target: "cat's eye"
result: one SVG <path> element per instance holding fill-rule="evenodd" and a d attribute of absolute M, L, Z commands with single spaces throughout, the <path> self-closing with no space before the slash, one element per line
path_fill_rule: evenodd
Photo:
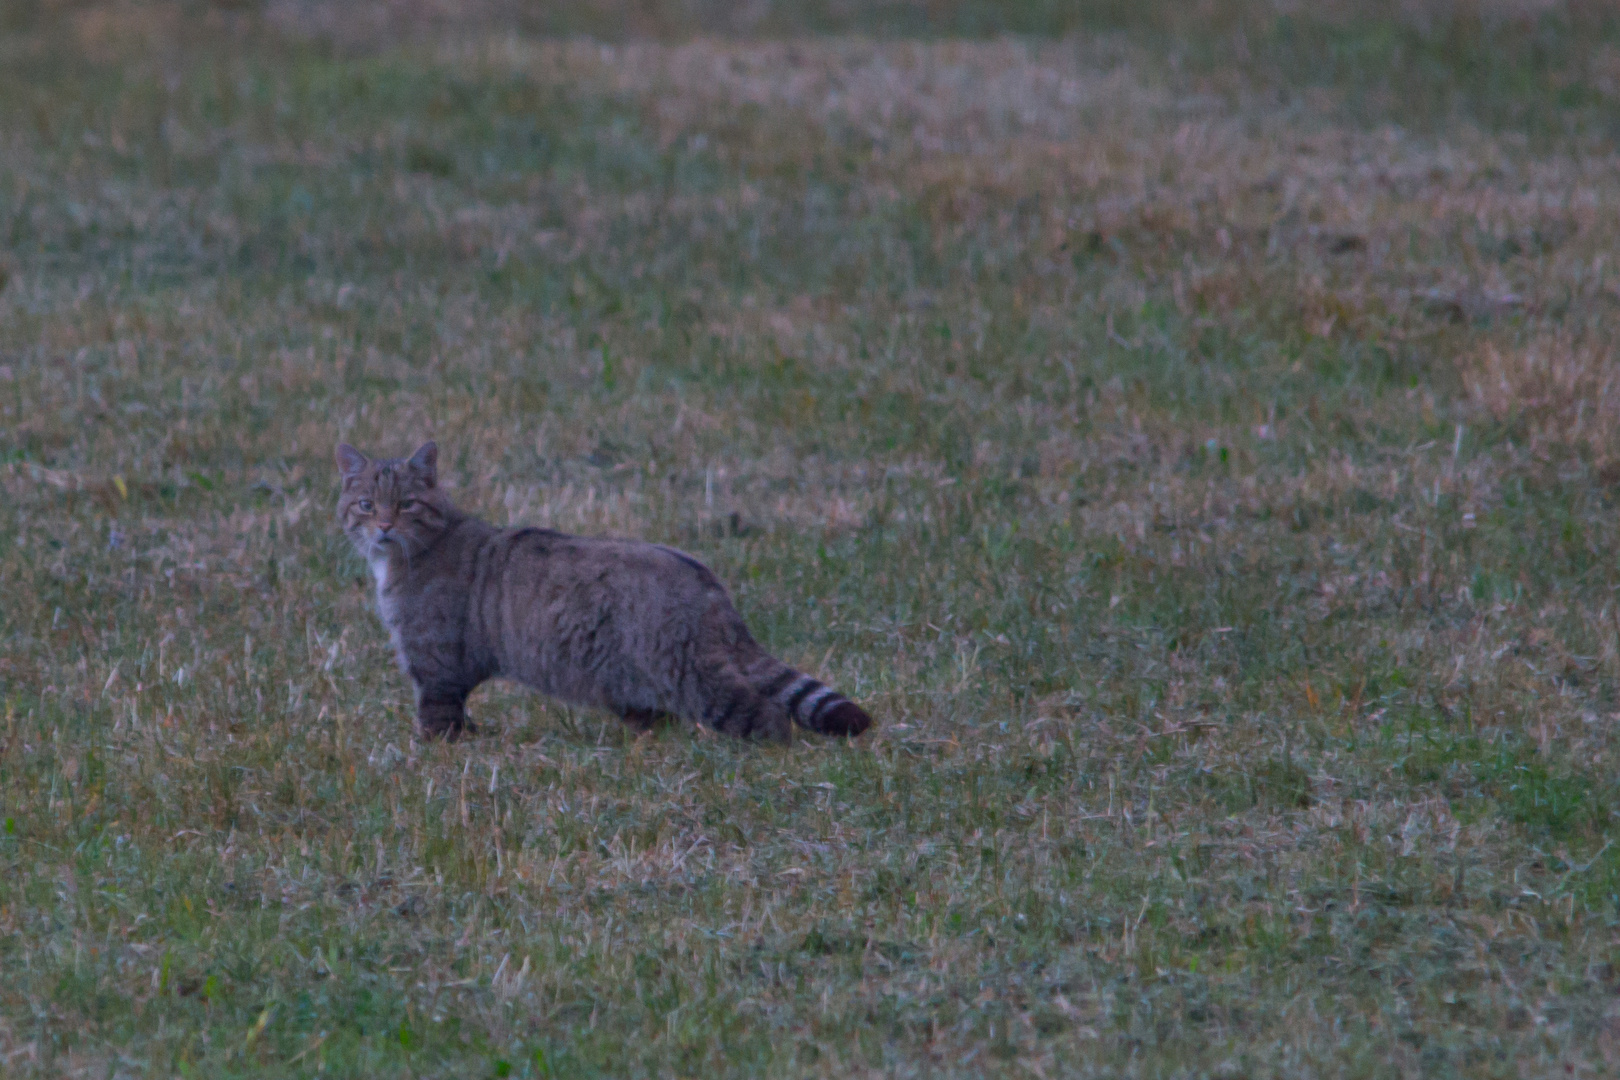
<path fill-rule="evenodd" d="M 402 511 L 409 511 L 413 509 L 417 506 L 418 501 L 414 499 L 408 498 L 400 501 L 399 508 Z"/>
<path fill-rule="evenodd" d="M 360 511 L 364 513 L 370 513 L 375 509 L 372 500 L 362 499 L 357 502 L 357 506 Z"/>

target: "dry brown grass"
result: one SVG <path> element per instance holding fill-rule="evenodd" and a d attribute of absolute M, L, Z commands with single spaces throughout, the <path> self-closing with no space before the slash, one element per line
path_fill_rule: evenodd
<path fill-rule="evenodd" d="M 1620 367 L 1612 347 L 1604 342 L 1578 339 L 1567 333 L 1548 333 L 1506 348 L 1490 341 L 1462 360 L 1463 380 L 1472 403 L 1495 421 L 1521 429 L 1530 453 L 1566 450 L 1572 446 L 1584 450 L 1605 480 L 1614 480 L 1620 445 Z"/>

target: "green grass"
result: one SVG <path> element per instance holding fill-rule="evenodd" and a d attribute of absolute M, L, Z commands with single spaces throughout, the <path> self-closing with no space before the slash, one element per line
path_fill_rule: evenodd
<path fill-rule="evenodd" d="M 360 6 L 18 5 L 0 15 L 0 1073 L 10 1076 L 1600 1076 L 1618 1061 L 1620 570 L 1620 363 L 1616 356 L 1616 26 L 1603 8 L 1377 7 L 1354 17 L 1246 5 L 770 4 L 747 26 L 729 8 L 605 3 L 393 18 Z M 332 521 L 334 443 L 402 453 L 431 435 L 459 500 L 489 517 L 678 543 L 717 569 L 763 642 L 865 702 L 879 726 L 859 743 L 745 747 L 682 728 L 635 739 L 614 720 L 490 686 L 472 704 L 487 733 L 452 747 L 412 743 L 408 691 L 371 609 L 366 575 Z"/>

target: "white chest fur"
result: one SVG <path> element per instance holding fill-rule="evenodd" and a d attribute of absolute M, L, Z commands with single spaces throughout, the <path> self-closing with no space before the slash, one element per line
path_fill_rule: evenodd
<path fill-rule="evenodd" d="M 409 671 L 409 664 L 404 653 L 401 630 L 397 620 L 397 598 L 388 593 L 392 568 L 386 555 L 369 559 L 369 564 L 376 582 L 378 614 L 388 631 L 401 670 Z"/>
<path fill-rule="evenodd" d="M 376 583 L 378 610 L 385 624 L 391 624 L 393 620 L 394 608 L 393 598 L 388 595 L 391 568 L 389 559 L 385 556 L 374 556 L 368 561 Z"/>

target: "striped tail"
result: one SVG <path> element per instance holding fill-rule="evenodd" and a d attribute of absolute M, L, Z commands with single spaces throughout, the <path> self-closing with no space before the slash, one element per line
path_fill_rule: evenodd
<path fill-rule="evenodd" d="M 794 722 L 807 729 L 821 734 L 854 737 L 865 731 L 872 723 L 871 716 L 847 698 L 821 682 L 782 664 L 775 672 L 759 683 L 758 690 L 761 695 L 775 701 L 785 709 Z"/>

